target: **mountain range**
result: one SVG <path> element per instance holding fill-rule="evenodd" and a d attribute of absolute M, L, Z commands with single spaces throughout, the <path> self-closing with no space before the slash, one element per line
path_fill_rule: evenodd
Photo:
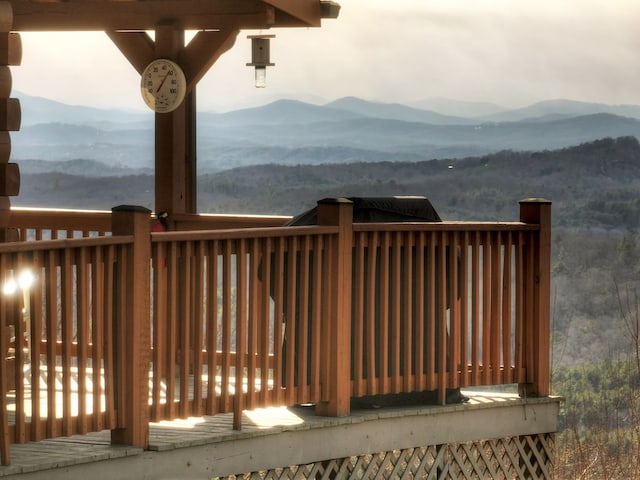
<path fill-rule="evenodd" d="M 630 136 L 640 138 L 640 105 L 609 105 L 557 99 L 538 103 L 522 108 L 509 110 L 496 105 L 439 99 L 425 100 L 412 105 L 372 102 L 351 96 L 320 105 L 291 100 L 279 100 L 263 106 L 226 112 L 198 112 L 198 170 L 203 173 L 256 164 L 281 164 L 285 165 L 393 161 L 419 161 L 484 155 L 504 150 L 533 151 L 562 148 L 608 137 Z M 74 172 L 88 166 L 87 176 L 118 175 L 124 170 L 144 172 L 153 167 L 154 116 L 151 112 L 112 110 L 64 104 L 43 98 L 16 93 L 21 103 L 23 121 L 21 130 L 12 134 L 12 160 L 20 163 L 22 172 L 65 169 L 58 163 L 73 161 Z"/>

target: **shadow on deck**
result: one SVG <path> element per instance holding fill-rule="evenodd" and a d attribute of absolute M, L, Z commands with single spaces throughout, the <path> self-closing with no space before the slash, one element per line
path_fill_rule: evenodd
<path fill-rule="evenodd" d="M 516 395 L 466 391 L 471 400 L 467 404 L 354 410 L 346 417 L 317 417 L 313 408 L 304 406 L 259 409 L 243 412 L 242 431 L 232 430 L 233 414 L 227 414 L 155 423 L 151 424 L 149 449 L 110 445 L 110 431 L 11 445 L 12 465 L 0 468 L 2 478 L 40 479 L 142 479 L 237 478 L 266 478 L 287 478 L 297 472 L 296 478 L 370 478 L 383 468 L 393 474 L 383 478 L 398 478 L 410 472 L 414 478 L 426 478 L 434 469 L 446 478 L 550 478 L 550 468 L 560 400 L 552 397 L 525 399 Z"/>

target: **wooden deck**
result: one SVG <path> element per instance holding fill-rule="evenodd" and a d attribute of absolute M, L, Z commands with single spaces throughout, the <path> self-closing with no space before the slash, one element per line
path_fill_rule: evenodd
<path fill-rule="evenodd" d="M 548 303 L 550 203 L 534 199 L 521 202 L 521 221 L 493 223 L 456 222 L 377 224 L 354 224 L 350 202 L 321 201 L 322 225 L 151 233 L 149 211 L 130 207 L 113 209 L 110 236 L 0 244 L 0 268 L 12 276 L 34 270 L 38 285 L 6 299 L 0 317 L 7 334 L 0 336 L 0 350 L 8 352 L 7 362 L 0 362 L 0 377 L 7 379 L 2 397 L 1 448 L 4 478 L 179 479 L 192 478 L 253 479 L 472 478 L 549 479 L 560 402 L 549 397 Z M 349 400 L 370 395 L 410 395 L 424 391 L 438 391 L 437 405 L 358 410 Z M 515 384 L 523 397 L 476 394 L 468 405 L 444 405 L 446 389 L 498 389 Z M 11 339 L 28 339 L 22 349 Z M 316 408 L 292 407 L 312 403 Z"/>
<path fill-rule="evenodd" d="M 354 427 L 365 428 L 386 421 L 398 426 L 399 432 L 388 431 L 389 439 L 400 433 L 409 442 L 426 433 L 434 444 L 476 440 L 474 431 L 482 431 L 482 438 L 492 438 L 492 429 L 496 438 L 555 431 L 559 398 L 543 398 L 523 399 L 514 394 L 479 392 L 465 392 L 471 398 L 469 403 L 443 406 L 422 405 L 353 410 L 348 417 L 316 417 L 313 407 L 303 406 L 259 409 L 243 412 L 242 431 L 233 430 L 233 413 L 155 423 L 151 424 L 149 450 L 126 446 L 110 446 L 110 431 L 11 445 L 12 465 L 0 468 L 0 477 L 28 479 L 85 478 L 98 479 L 155 478 L 212 478 L 232 474 L 230 463 L 251 470 L 251 462 L 259 462 L 275 448 L 291 461 L 297 456 L 285 447 L 279 447 L 282 434 L 305 433 L 339 430 L 341 436 Z M 362 437 L 356 446 L 362 450 L 376 449 L 376 439 Z M 334 433 L 335 444 L 341 456 L 352 455 Z M 244 449 L 242 440 L 251 441 L 256 439 L 261 442 L 261 449 Z M 404 422 L 414 425 L 417 431 L 406 431 Z M 463 425 L 449 423 L 454 418 L 461 420 Z M 423 422 L 439 428 L 418 427 Z M 309 450 L 323 450 L 316 445 Z M 416 445 L 424 443 L 415 439 Z"/>

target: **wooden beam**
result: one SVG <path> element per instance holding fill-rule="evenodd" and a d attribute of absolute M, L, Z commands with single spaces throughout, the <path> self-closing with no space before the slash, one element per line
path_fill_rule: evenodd
<path fill-rule="evenodd" d="M 141 76 L 145 68 L 150 62 L 156 58 L 155 51 L 154 42 L 146 32 L 132 32 L 109 31 L 105 32 Z"/>
<path fill-rule="evenodd" d="M 187 92 L 190 92 L 219 58 L 223 54 L 233 47 L 240 28 L 233 28 L 229 30 L 215 31 L 200 31 L 196 35 L 179 55 L 178 62 L 183 69 L 187 80 Z"/>
<path fill-rule="evenodd" d="M 227 30 L 209 31 L 199 31 L 185 48 L 180 49 L 175 60 L 182 67 L 188 82 L 187 93 L 191 91 L 218 59 L 222 55 L 232 47 L 240 30 L 238 27 Z M 106 31 L 109 37 L 130 62 L 139 74 L 142 74 L 146 66 L 153 60 L 167 55 L 159 52 L 150 36 L 145 32 Z M 170 53 L 171 57 L 177 54 Z"/>
<path fill-rule="evenodd" d="M 244 29 L 268 28 L 274 25 L 276 17 L 273 7 L 260 0 L 173 0 L 121 1 L 99 1 L 73 0 L 62 2 L 38 2 L 23 0 L 12 0 L 14 18 L 13 31 L 82 31 L 153 30 L 158 25 L 170 20 L 177 28 L 188 30 L 222 29 L 237 24 Z M 300 21 L 298 26 L 309 26 L 306 22 Z"/>
<path fill-rule="evenodd" d="M 282 18 L 283 23 L 292 21 L 291 19 L 296 19 L 297 23 L 301 22 L 311 27 L 319 27 L 321 22 L 322 14 L 320 0 L 264 0 L 264 2 L 269 4 L 277 9 L 277 18 Z M 285 20 L 285 14 L 289 19 Z M 296 24 L 296 21 L 291 22 Z"/>

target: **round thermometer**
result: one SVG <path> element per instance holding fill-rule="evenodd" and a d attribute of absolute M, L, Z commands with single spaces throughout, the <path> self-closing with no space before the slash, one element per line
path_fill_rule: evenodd
<path fill-rule="evenodd" d="M 168 113 L 178 108 L 184 99 L 186 92 L 186 79 L 182 70 L 179 65 L 172 61 L 167 59 L 156 59 L 149 64 L 142 73 L 141 82 L 141 92 L 143 99 L 149 108 L 158 113 Z"/>

